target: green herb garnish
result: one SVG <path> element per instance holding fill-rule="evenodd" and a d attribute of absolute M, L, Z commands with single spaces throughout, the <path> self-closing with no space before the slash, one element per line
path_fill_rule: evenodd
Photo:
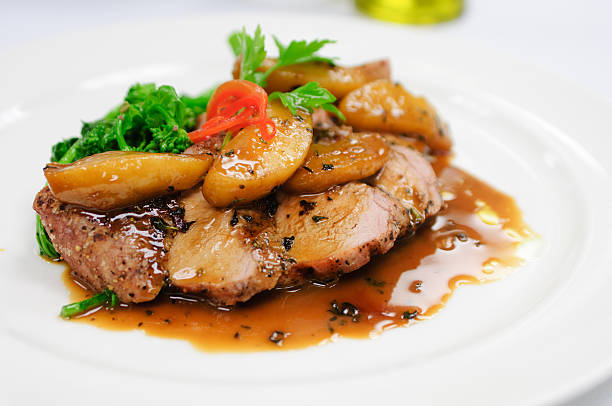
<path fill-rule="evenodd" d="M 281 67 L 311 62 L 323 62 L 333 66 L 335 64 L 333 59 L 319 56 L 315 54 L 327 44 L 335 43 L 335 41 L 327 39 L 319 40 L 315 40 L 308 42 L 305 40 L 296 41 L 296 40 L 291 41 L 287 47 L 283 45 L 276 36 L 273 36 L 274 40 L 279 52 L 279 56 L 275 65 L 266 72 L 267 76 L 273 71 Z"/>
<path fill-rule="evenodd" d="M 409 320 L 413 319 L 418 315 L 418 311 L 406 311 L 402 313 L 401 318 L 405 320 Z"/>
<path fill-rule="evenodd" d="M 336 42 L 328 39 L 310 41 L 310 42 L 304 40 L 296 41 L 292 41 L 285 47 L 278 38 L 274 37 L 275 43 L 278 49 L 279 55 L 274 65 L 264 72 L 257 71 L 265 59 L 267 54 L 265 48 L 265 37 L 261 32 L 260 26 L 258 25 L 252 37 L 246 32 L 245 28 L 238 32 L 231 34 L 228 40 L 231 47 L 235 55 L 242 58 L 240 64 L 240 78 L 251 81 L 265 88 L 268 76 L 277 69 L 285 66 L 318 61 L 334 65 L 333 59 L 319 56 L 315 54 L 325 45 Z"/>
<path fill-rule="evenodd" d="M 274 92 L 269 95 L 269 100 L 279 98 L 283 104 L 290 110 L 292 114 L 297 115 L 297 110 L 306 111 L 312 114 L 314 108 L 321 108 L 334 114 L 345 122 L 345 117 L 333 104 L 337 98 L 326 89 L 321 87 L 317 82 L 310 82 L 297 88 L 290 92 Z"/>
<path fill-rule="evenodd" d="M 109 289 L 106 290 L 82 301 L 66 305 L 62 307 L 60 314 L 61 317 L 69 319 L 70 318 L 84 313 L 99 306 L 105 305 L 110 308 L 116 307 L 118 300 L 116 294 Z"/>
<path fill-rule="evenodd" d="M 232 137 L 232 135 L 229 131 L 224 137 L 223 142 L 222 140 L 222 144 L 219 149 L 220 150 L 222 150 L 227 144 L 231 139 Z"/>
<path fill-rule="evenodd" d="M 159 217 L 152 217 L 150 221 L 150 222 L 154 229 L 155 229 L 160 232 L 165 236 L 169 231 L 180 231 L 179 227 L 169 225 L 163 218 Z"/>
<path fill-rule="evenodd" d="M 60 257 L 59 253 L 55 249 L 52 244 L 47 233 L 43 227 L 41 219 L 38 214 L 36 217 L 36 238 L 39 248 L 40 254 L 48 257 L 52 259 L 56 259 Z"/>
<path fill-rule="evenodd" d="M 330 308 L 328 311 L 333 314 L 337 316 L 347 316 L 351 318 L 353 322 L 358 322 L 361 316 L 358 308 L 354 305 L 348 302 L 344 302 L 340 304 L 335 300 L 330 303 Z"/>
<path fill-rule="evenodd" d="M 248 80 L 264 87 L 266 80 L 263 72 L 256 71 L 263 62 L 266 56 L 265 45 L 265 36 L 261 34 L 261 27 L 258 25 L 252 37 L 246 33 L 246 29 L 243 27 L 242 31 L 231 34 L 229 38 L 230 45 L 233 51 L 236 56 L 241 56 L 240 73 L 240 79 Z"/>

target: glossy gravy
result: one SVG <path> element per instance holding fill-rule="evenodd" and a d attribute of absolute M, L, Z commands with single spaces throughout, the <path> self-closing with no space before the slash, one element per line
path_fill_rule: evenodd
<path fill-rule="evenodd" d="M 400 242 L 386 255 L 377 257 L 368 266 L 343 277 L 332 286 L 309 285 L 300 289 L 267 292 L 231 309 L 216 308 L 197 298 L 177 292 L 164 292 L 153 302 L 136 305 L 123 305 L 113 310 L 98 308 L 72 320 L 112 330 L 127 330 L 140 329 L 153 336 L 187 340 L 197 348 L 207 351 L 227 351 L 238 352 L 303 348 L 342 337 L 367 338 L 389 329 L 427 319 L 443 307 L 458 285 L 482 283 L 498 279 L 523 262 L 515 252 L 519 244 L 533 237 L 533 233 L 523 221 L 521 213 L 513 199 L 463 171 L 448 164 L 446 158 L 432 162 L 442 184 L 441 190 L 446 206 L 432 222 L 422 227 L 416 235 Z M 73 302 L 92 295 L 66 271 L 63 276 Z"/>

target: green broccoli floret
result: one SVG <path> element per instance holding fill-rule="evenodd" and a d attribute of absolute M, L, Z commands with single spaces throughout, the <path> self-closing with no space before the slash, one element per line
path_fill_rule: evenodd
<path fill-rule="evenodd" d="M 69 138 L 59 142 L 52 147 L 51 161 L 61 163 L 70 163 L 90 155 L 112 150 L 181 153 L 193 143 L 186 134 L 196 127 L 197 116 L 204 112 L 214 89 L 205 92 L 197 97 L 184 96 L 179 98 L 174 88 L 170 86 L 157 87 L 153 84 L 136 84 L 129 89 L 122 104 L 113 109 L 100 120 L 83 123 L 80 137 Z M 41 254 L 54 258 L 59 257 L 42 225 L 40 218 L 37 216 L 36 236 Z"/>
<path fill-rule="evenodd" d="M 153 84 L 136 84 L 129 89 L 122 104 L 97 121 L 83 123 L 80 138 L 71 138 L 58 143 L 52 147 L 52 162 L 69 163 L 87 156 L 111 150 L 181 153 L 192 144 L 186 133 L 195 129 L 198 114 L 204 112 L 213 90 L 209 90 L 196 97 L 183 96 L 179 97 L 173 87 L 164 85 L 157 87 Z"/>
<path fill-rule="evenodd" d="M 57 144 L 53 145 L 51 153 L 51 159 L 50 157 L 51 162 L 58 162 L 66 153 L 70 148 L 79 138 L 77 136 L 72 138 L 66 139 L 57 143 Z"/>

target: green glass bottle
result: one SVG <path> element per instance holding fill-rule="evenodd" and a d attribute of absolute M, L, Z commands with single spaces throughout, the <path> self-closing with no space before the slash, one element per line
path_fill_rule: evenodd
<path fill-rule="evenodd" d="M 383 20 L 391 21 L 400 23 L 419 24 L 431 24 L 451 20 L 457 17 L 462 13 L 463 7 L 463 0 L 355 0 L 357 8 L 367 15 Z"/>

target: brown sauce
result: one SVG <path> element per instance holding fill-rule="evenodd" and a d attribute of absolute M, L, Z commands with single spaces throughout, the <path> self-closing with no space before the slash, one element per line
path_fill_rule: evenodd
<path fill-rule="evenodd" d="M 215 308 L 198 299 L 178 293 L 164 292 L 153 302 L 136 305 L 124 305 L 113 310 L 98 309 L 73 320 L 112 330 L 127 330 L 140 329 L 153 336 L 186 340 L 204 351 L 228 351 L 237 352 L 304 348 L 341 337 L 368 338 L 385 330 L 427 319 L 442 308 L 458 285 L 483 283 L 498 279 L 522 262 L 515 252 L 519 244 L 533 236 L 513 199 L 463 171 L 447 164 L 446 159 L 440 159 L 433 163 L 442 185 L 441 190 L 447 205 L 432 222 L 422 227 L 416 235 L 400 242 L 386 255 L 375 258 L 369 265 L 342 278 L 332 286 L 309 285 L 297 290 L 268 292 L 259 295 L 248 302 L 230 309 Z M 65 282 L 73 302 L 92 295 L 65 272 Z"/>

